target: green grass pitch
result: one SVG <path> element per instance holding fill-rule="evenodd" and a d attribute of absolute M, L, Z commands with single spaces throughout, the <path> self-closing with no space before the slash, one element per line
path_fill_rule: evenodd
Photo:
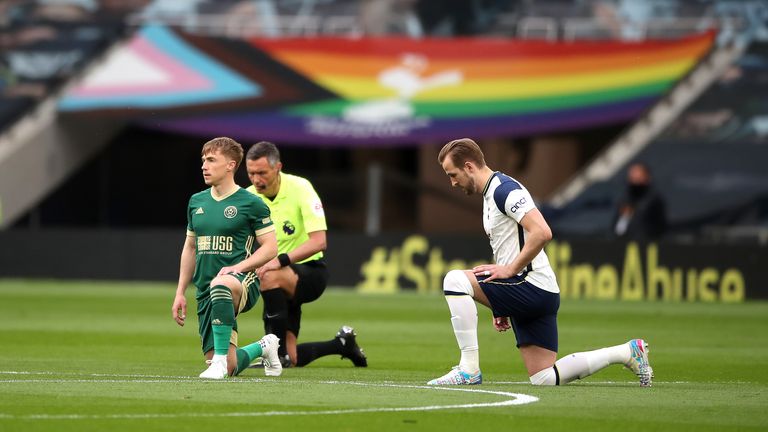
<path fill-rule="evenodd" d="M 305 368 L 286 369 L 281 377 L 266 378 L 261 370 L 249 369 L 239 377 L 216 383 L 195 378 L 205 367 L 199 349 L 195 317 L 182 329 L 170 319 L 174 284 L 0 280 L 0 431 L 186 431 L 223 430 L 343 431 L 398 430 L 431 431 L 460 430 L 595 430 L 679 431 L 768 430 L 768 303 L 722 304 L 640 303 L 563 301 L 559 317 L 561 355 L 621 343 L 632 337 L 648 338 L 656 378 L 652 388 L 640 388 L 632 373 L 615 365 L 589 378 L 561 387 L 530 387 L 511 332 L 500 335 L 492 330 L 490 312 L 480 308 L 481 364 L 485 382 L 480 386 L 453 388 L 426 388 L 426 381 L 448 371 L 459 359 L 444 298 L 410 293 L 391 295 L 361 295 L 350 290 L 330 289 L 319 301 L 305 306 L 301 341 L 329 340 L 343 323 L 354 326 L 369 358 L 369 368 L 357 368 L 336 356 L 323 358 Z M 241 342 L 249 342 L 263 335 L 259 306 L 239 319 Z"/>

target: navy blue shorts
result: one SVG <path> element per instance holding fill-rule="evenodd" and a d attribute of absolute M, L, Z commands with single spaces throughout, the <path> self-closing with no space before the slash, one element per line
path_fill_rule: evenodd
<path fill-rule="evenodd" d="M 512 326 L 517 340 L 517 347 L 525 345 L 533 345 L 545 348 L 555 352 L 558 351 L 557 313 L 560 301 L 559 293 L 552 293 L 539 288 L 519 276 L 507 279 L 499 279 L 488 282 L 480 282 L 486 278 L 478 275 L 477 279 L 481 288 L 488 299 L 495 317 L 510 317 Z"/>

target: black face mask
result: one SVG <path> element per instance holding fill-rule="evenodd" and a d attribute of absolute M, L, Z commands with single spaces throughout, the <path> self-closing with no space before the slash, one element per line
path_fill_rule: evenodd
<path fill-rule="evenodd" d="M 628 196 L 631 202 L 636 202 L 643 198 L 643 197 L 647 192 L 649 190 L 649 186 L 644 184 L 628 184 Z"/>

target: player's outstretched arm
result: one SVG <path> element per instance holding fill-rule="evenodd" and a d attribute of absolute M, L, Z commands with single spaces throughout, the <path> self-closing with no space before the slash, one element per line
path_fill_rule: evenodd
<path fill-rule="evenodd" d="M 308 233 L 308 239 L 293 250 L 288 253 L 291 260 L 291 262 L 299 262 L 321 251 L 325 251 L 327 246 L 326 231 L 322 230 L 323 231 L 316 231 Z"/>
<path fill-rule="evenodd" d="M 326 231 L 322 230 L 308 233 L 309 238 L 287 254 L 289 257 L 291 263 L 299 262 L 321 251 L 325 250 L 327 245 L 326 238 Z M 259 278 L 263 279 L 265 273 L 282 268 L 282 266 L 278 259 L 273 259 L 256 270 Z"/>
<path fill-rule="evenodd" d="M 519 254 L 511 263 L 506 266 L 510 277 L 521 272 L 526 266 L 530 264 L 552 238 L 552 233 L 550 228 L 540 211 L 536 208 L 533 208 L 524 215 L 520 222 L 526 233 L 525 243 Z"/>
<path fill-rule="evenodd" d="M 541 213 L 536 207 L 525 214 L 520 223 L 527 233 L 525 244 L 518 258 L 522 261 L 520 264 L 520 270 L 531 262 L 535 257 L 546 245 L 552 238 L 552 233 L 551 229 Z"/>
<path fill-rule="evenodd" d="M 277 243 L 275 230 L 259 235 L 256 237 L 259 246 L 251 256 L 237 264 L 233 266 L 224 267 L 219 271 L 218 276 L 232 272 L 242 273 L 252 271 L 262 266 L 277 256 Z"/>
<path fill-rule="evenodd" d="M 183 326 L 186 318 L 186 304 L 185 291 L 191 282 L 195 267 L 195 237 L 191 236 L 187 236 L 183 246 L 180 261 L 179 277 L 175 296 L 172 308 L 172 317 L 179 326 Z"/>
<path fill-rule="evenodd" d="M 509 278 L 520 273 L 527 265 L 531 263 L 536 256 L 546 245 L 552 238 L 552 234 L 551 229 L 538 209 L 533 208 L 524 215 L 520 222 L 526 233 L 526 239 L 525 244 L 517 257 L 510 263 L 506 265 L 489 264 L 485 264 L 477 266 L 472 269 L 473 273 L 477 276 L 489 276 L 482 281 Z"/>

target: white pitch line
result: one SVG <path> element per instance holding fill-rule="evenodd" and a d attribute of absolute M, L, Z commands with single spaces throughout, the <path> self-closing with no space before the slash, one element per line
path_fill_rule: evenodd
<path fill-rule="evenodd" d="M 626 385 L 637 384 L 637 381 L 595 381 L 589 380 L 585 381 L 581 380 L 575 380 L 573 384 L 590 385 Z M 530 385 L 530 381 L 494 381 L 488 383 L 502 385 Z M 692 384 L 692 382 L 686 381 L 663 381 L 653 380 L 653 384 Z M 717 384 L 750 384 L 747 382 L 717 382 Z"/>
<path fill-rule="evenodd" d="M 192 412 L 188 413 L 158 414 L 100 414 L 96 415 L 76 414 L 45 414 L 15 415 L 0 413 L 0 419 L 29 420 L 44 420 L 145 419 L 163 419 L 186 418 L 292 416 L 358 414 L 363 413 L 429 411 L 453 409 L 470 409 L 522 405 L 537 402 L 537 397 L 525 394 L 469 388 L 449 387 L 387 383 L 373 383 L 349 381 L 268 380 L 255 378 L 215 381 L 202 381 L 196 378 L 194 382 L 207 383 L 247 383 L 258 382 L 342 385 L 369 387 L 403 388 L 436 391 L 457 391 L 470 393 L 495 395 L 509 398 L 496 402 L 406 407 L 386 407 L 312 411 L 277 411 L 255 412 L 207 413 Z M 66 375 L 99 377 L 135 377 L 139 379 L 18 379 L 0 380 L 0 383 L 27 383 L 32 382 L 53 383 L 178 383 L 180 379 L 186 382 L 194 377 L 163 377 L 166 379 L 145 379 L 156 377 L 148 375 L 85 374 L 70 373 Z M 0 371 L 0 375 L 64 375 L 45 372 Z"/>
<path fill-rule="evenodd" d="M 186 378 L 193 379 L 193 378 L 197 379 L 199 377 L 191 376 L 178 376 L 158 375 L 136 374 L 118 374 L 92 373 L 88 374 L 72 372 L 61 372 L 39 371 L 0 371 L 0 375 L 35 375 L 78 376 L 103 377 L 149 378 L 174 378 L 181 379 Z"/>
<path fill-rule="evenodd" d="M 52 383 L 56 384 L 73 383 L 123 383 L 173 383 L 186 382 L 188 381 L 172 380 L 168 379 L 164 380 L 160 379 L 153 380 L 135 379 L 137 380 L 119 379 L 41 379 L 0 379 L 0 383 Z M 225 383 L 228 381 L 199 381 L 202 383 Z M 193 382 L 190 379 L 189 382 Z M 252 383 L 250 380 L 248 383 Z"/>
<path fill-rule="evenodd" d="M 61 378 L 59 379 L 0 379 L 0 383 L 53 383 L 57 384 L 72 383 L 106 383 L 119 384 L 123 383 L 127 384 L 132 383 L 171 383 L 190 382 L 208 385 L 224 384 L 228 385 L 239 384 L 252 384 L 255 382 L 261 382 L 311 384 L 315 383 L 320 384 L 334 384 L 361 385 L 364 383 L 346 382 L 309 381 L 289 379 L 273 380 L 255 378 L 251 379 L 207 380 L 203 381 L 198 378 L 180 379 L 71 379 Z M 638 384 L 630 381 L 580 381 L 573 384 L 584 385 L 611 385 L 622 386 Z M 494 385 L 530 385 L 530 381 L 484 381 L 485 384 Z M 654 381 L 653 384 L 677 385 L 694 383 L 687 381 Z M 396 385 L 397 387 L 408 388 L 423 388 L 422 386 L 416 385 Z M 751 384 L 743 382 L 719 382 L 715 384 Z M 384 388 L 391 385 L 382 383 L 376 385 Z M 431 389 L 434 387 L 427 387 Z"/>
<path fill-rule="evenodd" d="M 231 384 L 236 383 L 271 382 L 276 382 L 275 378 L 238 377 L 233 379 L 219 381 L 201 380 L 196 376 L 180 376 L 137 374 L 119 374 L 97 373 L 86 374 L 73 372 L 25 371 L 0 371 L 0 375 L 16 375 L 71 376 L 105 378 L 110 377 L 129 378 L 125 380 L 86 380 L 76 381 L 63 378 L 31 380 L 21 379 L 0 379 L 0 383 L 33 382 L 53 382 L 57 383 L 68 382 L 92 382 L 129 383 L 133 382 L 144 383 L 176 383 L 180 381 L 187 381 L 212 384 L 219 383 Z M 582 385 L 620 385 L 633 384 L 635 381 L 606 381 L 585 380 L 576 382 Z M 499 385 L 523 385 L 530 386 L 530 381 L 494 381 L 484 380 L 484 384 Z M 713 381 L 706 384 L 725 384 L 748 385 L 760 383 L 748 381 Z M 685 381 L 668 381 L 654 380 L 655 384 L 694 384 L 697 382 Z M 287 378 L 278 378 L 278 382 L 317 383 L 317 381 L 312 382 Z M 144 381 L 140 379 L 151 379 Z"/>
<path fill-rule="evenodd" d="M 309 383 L 333 383 L 329 381 L 312 381 L 296 380 L 288 378 L 272 378 L 238 377 L 234 379 L 217 381 L 203 380 L 196 376 L 182 376 L 135 374 L 82 373 L 72 372 L 28 371 L 0 371 L 0 375 L 17 375 L 70 376 L 104 378 L 112 377 L 129 379 L 123 380 L 82 380 L 82 382 L 109 382 L 113 383 L 148 382 L 156 382 L 160 383 L 186 381 L 205 383 L 227 383 L 280 382 Z M 633 384 L 635 381 L 606 381 L 584 380 L 576 382 L 581 384 L 606 385 L 616 385 Z M 492 381 L 484 380 L 484 384 L 499 385 L 525 385 L 530 386 L 530 381 Z M 7 382 L 78 382 L 61 378 L 56 380 L 27 380 L 23 379 L 9 380 L 0 379 L 0 383 Z M 705 384 L 729 384 L 744 385 L 761 384 L 753 381 L 712 381 Z M 697 382 L 685 381 L 668 381 L 654 380 L 653 384 L 697 384 Z M 157 379 L 150 381 L 138 381 L 141 379 Z M 353 384 L 350 382 L 338 381 L 338 383 Z M 380 384 L 384 386 L 385 382 Z"/>

